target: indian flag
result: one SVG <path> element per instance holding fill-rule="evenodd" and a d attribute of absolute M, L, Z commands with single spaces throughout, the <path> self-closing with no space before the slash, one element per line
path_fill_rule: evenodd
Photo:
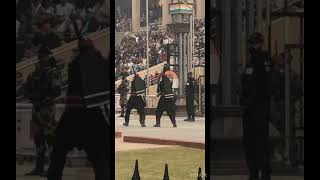
<path fill-rule="evenodd" d="M 187 4 L 170 4 L 169 10 L 170 14 L 184 13 L 188 13 L 192 14 L 193 5 L 191 4 L 185 5 Z"/>

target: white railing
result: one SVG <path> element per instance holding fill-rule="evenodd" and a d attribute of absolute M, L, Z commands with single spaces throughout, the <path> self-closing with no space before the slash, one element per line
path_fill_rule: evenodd
<path fill-rule="evenodd" d="M 116 32 L 131 32 L 132 30 L 132 21 L 128 21 L 124 23 L 120 23 L 119 25 L 116 25 Z"/>

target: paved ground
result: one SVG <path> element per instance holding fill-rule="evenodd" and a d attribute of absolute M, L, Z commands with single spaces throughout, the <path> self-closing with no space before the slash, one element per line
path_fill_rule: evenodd
<path fill-rule="evenodd" d="M 116 131 L 121 131 L 123 136 L 135 136 L 152 138 L 165 139 L 176 140 L 189 141 L 205 143 L 205 117 L 197 117 L 195 122 L 188 122 L 182 121 L 186 118 L 182 117 L 177 117 L 176 119 L 178 128 L 173 128 L 170 120 L 168 116 L 163 116 L 161 120 L 161 128 L 156 128 L 152 127 L 155 123 L 155 116 L 146 116 L 146 126 L 148 127 L 142 128 L 139 122 L 139 117 L 136 113 L 132 113 L 130 118 L 129 127 L 123 127 L 124 118 L 118 117 L 120 115 L 118 114 L 115 115 L 115 127 Z"/>
<path fill-rule="evenodd" d="M 211 175 L 210 180 L 246 180 L 249 178 L 246 176 L 212 176 Z M 273 175 L 272 180 L 304 180 L 304 177 L 300 177 L 286 176 L 274 176 Z"/>
<path fill-rule="evenodd" d="M 64 175 L 63 180 L 94 180 L 94 174 L 92 169 L 91 168 L 79 167 L 70 168 L 66 167 L 64 171 Z M 27 164 L 21 165 L 16 164 L 16 180 L 46 180 L 46 178 L 45 177 L 33 176 L 24 176 L 25 173 L 30 171 L 33 167 L 34 166 L 30 163 L 25 163 Z"/>
<path fill-rule="evenodd" d="M 93 172 L 91 168 L 85 168 L 76 167 L 72 168 L 65 168 L 63 180 L 94 180 L 94 177 Z M 24 176 L 24 174 L 34 167 L 30 164 L 26 164 L 24 165 L 16 165 L 16 180 L 46 180 L 46 178 L 34 176 L 28 177 Z M 247 180 L 247 176 L 211 176 L 210 180 Z M 272 180 L 304 180 L 304 177 L 282 176 L 276 176 L 272 177 Z"/>
<path fill-rule="evenodd" d="M 115 152 L 124 151 L 135 150 L 139 149 L 143 149 L 160 148 L 167 147 L 171 147 L 173 146 L 159 145 L 150 144 L 138 143 L 131 143 L 123 142 L 122 138 L 116 138 L 115 141 Z"/>

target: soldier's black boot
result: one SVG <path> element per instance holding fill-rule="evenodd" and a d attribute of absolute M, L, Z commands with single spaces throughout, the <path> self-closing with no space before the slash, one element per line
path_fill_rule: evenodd
<path fill-rule="evenodd" d="M 174 128 L 178 127 L 177 126 L 175 118 L 175 115 L 170 115 L 169 117 L 172 123 Z"/>
<path fill-rule="evenodd" d="M 176 122 L 171 123 L 174 125 L 172 126 L 176 128 L 177 126 Z"/>
<path fill-rule="evenodd" d="M 36 168 L 34 169 L 30 172 L 25 174 L 27 176 L 40 176 L 45 173 L 43 169 L 44 169 L 43 166 L 44 168 L 44 164 L 42 163 L 40 158 L 37 158 L 36 164 Z"/>
<path fill-rule="evenodd" d="M 269 172 L 266 171 L 262 171 L 262 173 L 261 180 L 271 180 L 271 176 Z"/>
<path fill-rule="evenodd" d="M 48 176 L 48 172 L 46 171 L 42 171 L 44 172 L 40 173 L 40 177 L 47 177 Z"/>
<path fill-rule="evenodd" d="M 141 126 L 142 127 L 146 127 L 145 122 L 145 116 L 143 113 L 141 116 L 140 114 L 140 119 L 139 119 Z"/>
<path fill-rule="evenodd" d="M 124 108 L 121 108 L 121 115 L 118 117 L 125 117 L 124 114 Z"/>
<path fill-rule="evenodd" d="M 160 127 L 160 117 L 158 115 L 156 118 L 156 124 L 152 127 Z"/>
<path fill-rule="evenodd" d="M 130 123 L 127 122 L 123 123 L 123 126 L 128 126 L 128 124 Z"/>
<path fill-rule="evenodd" d="M 28 173 L 25 174 L 25 176 L 37 176 L 41 174 L 42 172 L 36 169 L 34 169 Z"/>
<path fill-rule="evenodd" d="M 248 180 L 259 180 L 259 171 L 255 170 L 256 171 L 250 171 L 249 178 Z"/>
<path fill-rule="evenodd" d="M 185 121 L 190 121 L 190 117 L 189 117 L 185 119 L 183 120 Z"/>
<path fill-rule="evenodd" d="M 193 116 L 190 120 L 190 122 L 195 122 L 195 118 Z"/>
<path fill-rule="evenodd" d="M 35 170 L 34 168 L 31 172 L 24 174 L 27 176 L 36 176 L 41 175 L 44 171 L 44 161 L 45 147 L 42 146 L 42 147 L 37 148 L 37 152 L 36 165 Z"/>
<path fill-rule="evenodd" d="M 153 127 L 161 127 L 159 126 L 161 125 L 156 123 Z"/>
<path fill-rule="evenodd" d="M 124 117 L 124 108 L 121 108 L 121 113 L 119 117 Z"/>

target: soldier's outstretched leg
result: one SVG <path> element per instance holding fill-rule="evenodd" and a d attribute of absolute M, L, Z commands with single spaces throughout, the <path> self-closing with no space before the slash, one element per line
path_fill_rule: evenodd
<path fill-rule="evenodd" d="M 142 127 L 146 127 L 145 124 L 145 111 L 144 106 L 141 105 L 141 106 L 137 108 L 137 109 L 139 116 L 140 119 L 139 119 L 141 126 Z"/>
<path fill-rule="evenodd" d="M 162 96 L 161 96 L 158 103 L 156 110 L 156 125 L 155 123 L 154 127 L 160 127 L 160 120 L 163 113 L 166 108 L 165 98 Z"/>
<path fill-rule="evenodd" d="M 171 121 L 173 125 L 173 127 L 177 127 L 175 117 L 175 104 L 173 100 L 167 100 L 170 101 L 169 106 L 167 108 L 167 112 Z"/>
<path fill-rule="evenodd" d="M 194 102 L 194 98 L 191 98 L 190 107 L 191 121 L 195 121 L 195 109 Z"/>
<path fill-rule="evenodd" d="M 128 126 L 129 124 L 129 120 L 131 111 L 133 108 L 133 104 L 131 96 L 129 100 L 129 102 L 128 100 L 125 116 L 125 123 L 123 123 L 124 126 Z"/>
<path fill-rule="evenodd" d="M 68 146 L 64 144 L 58 143 L 53 147 L 53 150 L 50 159 L 50 164 L 47 175 L 48 179 L 49 180 L 62 180 L 63 171 L 65 163 L 67 152 L 68 154 Z"/>
<path fill-rule="evenodd" d="M 189 99 L 191 98 L 187 97 L 186 98 L 186 107 L 188 118 L 183 121 L 190 121 L 191 120 L 191 116 L 193 115 L 191 115 L 190 106 L 190 100 Z"/>

